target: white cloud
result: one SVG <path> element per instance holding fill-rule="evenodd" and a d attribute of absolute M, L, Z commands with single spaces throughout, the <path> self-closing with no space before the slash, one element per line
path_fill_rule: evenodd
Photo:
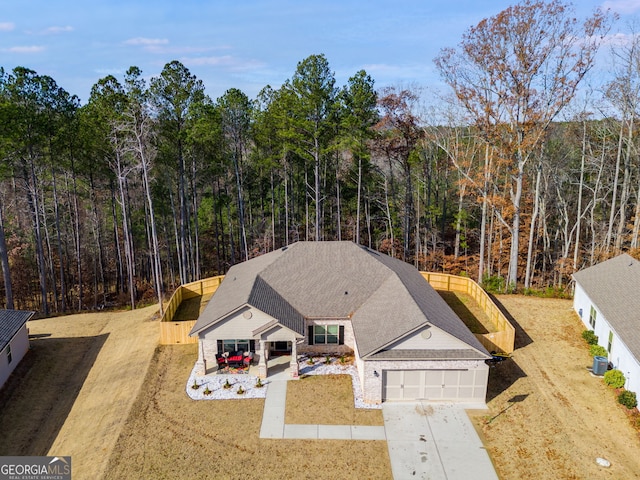
<path fill-rule="evenodd" d="M 15 25 L 13 23 L 9 22 L 0 22 L 0 31 L 12 31 L 15 27 Z"/>
<path fill-rule="evenodd" d="M 620 14 L 632 14 L 640 10 L 640 1 L 636 0 L 608 0 L 603 3 L 603 10 L 611 9 L 611 10 Z"/>
<path fill-rule="evenodd" d="M 94 70 L 97 74 L 104 75 L 111 75 L 115 76 L 119 75 L 123 75 L 125 72 L 124 70 L 117 68 L 99 68 Z"/>
<path fill-rule="evenodd" d="M 53 34 L 58 34 L 66 32 L 70 32 L 74 30 L 73 27 L 69 26 L 52 26 L 47 28 L 42 31 L 42 34 L 46 35 Z"/>
<path fill-rule="evenodd" d="M 210 56 L 208 57 L 185 57 L 182 59 L 183 63 L 188 63 L 192 65 L 203 66 L 230 66 L 233 62 L 233 57 L 229 56 Z"/>
<path fill-rule="evenodd" d="M 601 41 L 603 46 L 604 45 L 615 47 L 620 47 L 631 46 L 640 34 L 634 34 L 617 33 L 613 34 L 604 36 Z"/>
<path fill-rule="evenodd" d="M 152 46 L 165 45 L 169 43 L 168 39 L 151 38 L 139 37 L 135 37 L 124 41 L 125 46 L 126 45 L 139 46 L 148 47 Z"/>
<path fill-rule="evenodd" d="M 42 46 L 33 45 L 31 46 L 16 46 L 2 49 L 4 51 L 10 53 L 26 54 L 37 53 L 44 51 L 46 47 Z"/>
<path fill-rule="evenodd" d="M 202 66 L 223 67 L 235 71 L 245 71 L 263 67 L 264 63 L 254 60 L 244 61 L 229 55 L 225 55 L 221 56 L 193 57 L 184 57 L 179 60 L 186 65 L 193 66 Z"/>

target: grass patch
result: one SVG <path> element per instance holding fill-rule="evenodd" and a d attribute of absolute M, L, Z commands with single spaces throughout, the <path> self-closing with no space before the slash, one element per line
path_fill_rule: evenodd
<path fill-rule="evenodd" d="M 357 425 L 367 425 L 382 426 L 384 423 L 381 410 L 377 409 L 355 409 L 352 385 L 352 379 L 350 375 L 337 375 L 311 375 L 301 378 L 297 381 L 290 381 L 287 385 L 287 394 L 285 423 L 290 424 Z"/>
<path fill-rule="evenodd" d="M 465 293 L 450 291 L 443 291 L 439 290 L 438 293 L 465 324 L 474 334 L 484 334 L 496 332 L 497 330 L 488 317 L 472 297 Z"/>
<path fill-rule="evenodd" d="M 184 321 L 197 320 L 209 301 L 213 294 L 206 294 L 206 295 L 190 298 L 182 301 L 175 314 L 172 321 Z"/>

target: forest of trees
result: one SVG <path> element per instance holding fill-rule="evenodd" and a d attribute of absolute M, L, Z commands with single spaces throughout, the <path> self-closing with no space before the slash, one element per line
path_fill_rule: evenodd
<path fill-rule="evenodd" d="M 147 83 L 135 65 L 120 79 L 110 76 L 98 80 L 85 104 L 50 78 L 22 66 L 0 71 L 0 303 L 1 307 L 39 310 L 43 314 L 159 302 L 183 283 L 226 272 L 231 265 L 300 240 L 350 240 L 402 259 L 423 270 L 464 274 L 507 291 L 567 287 L 573 272 L 624 251 L 640 252 L 640 161 L 635 124 L 640 102 L 640 42 L 635 38 L 595 55 L 614 19 L 600 12 L 580 23 L 565 3 L 527 0 L 469 28 L 456 48 L 443 49 L 434 64 L 450 89 L 444 96 L 428 95 L 419 86 L 378 88 L 366 71 L 355 72 L 345 85 L 339 87 L 325 55 L 312 55 L 298 63 L 290 79 L 277 89 L 267 86 L 253 99 L 234 87 L 215 100 L 208 97 L 203 84 L 181 62 L 173 61 Z M 610 81 L 588 92 L 588 74 L 597 60 L 609 62 Z"/>

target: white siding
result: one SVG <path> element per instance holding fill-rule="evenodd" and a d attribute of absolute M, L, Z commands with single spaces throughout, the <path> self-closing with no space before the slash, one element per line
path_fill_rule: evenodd
<path fill-rule="evenodd" d="M 580 309 L 582 313 L 581 319 L 586 329 L 592 329 L 589 323 L 590 308 L 593 306 L 596 312 L 596 323 L 594 332 L 598 337 L 598 344 L 606 349 L 608 345 L 609 333 L 613 331 L 613 339 L 611 352 L 608 356 L 609 362 L 616 368 L 622 371 L 627 381 L 625 388 L 640 395 L 640 363 L 631 353 L 622 340 L 611 327 L 605 318 L 580 285 L 576 282 L 573 305 L 576 312 L 580 317 Z"/>
<path fill-rule="evenodd" d="M 397 349 L 401 350 L 408 349 L 431 350 L 454 349 L 469 349 L 470 347 L 465 343 L 440 329 L 433 327 L 426 327 L 399 341 L 389 346 L 386 350 L 392 350 Z M 430 333 L 430 337 L 426 340 L 422 334 L 425 331 Z"/>
<path fill-rule="evenodd" d="M 12 360 L 9 364 L 7 353 L 8 349 L 6 346 L 0 353 L 0 387 L 4 384 L 12 372 L 22 359 L 28 350 L 29 346 L 28 333 L 26 323 L 17 333 L 10 342 L 9 344 L 11 351 Z"/>
<path fill-rule="evenodd" d="M 640 364 L 634 357 L 623 342 L 617 336 L 615 332 L 613 340 L 611 353 L 608 358 L 613 367 L 620 370 L 624 374 L 627 381 L 625 385 L 625 389 L 635 392 L 640 398 Z M 606 348 L 608 343 L 608 332 L 606 337 L 599 338 L 599 344 Z"/>
<path fill-rule="evenodd" d="M 274 318 L 263 312 L 254 308 L 246 308 L 230 316 L 211 327 L 200 334 L 201 338 L 208 340 L 213 339 L 248 339 L 253 338 L 252 332 L 262 326 L 274 320 Z M 251 312 L 251 318 L 245 318 L 245 312 Z"/>
<path fill-rule="evenodd" d="M 295 341 L 296 333 L 280 325 L 278 325 L 264 332 L 260 335 L 260 339 L 264 341 L 274 342 L 279 341 Z"/>
<path fill-rule="evenodd" d="M 576 312 L 580 318 L 586 329 L 591 329 L 589 322 L 589 318 L 590 308 L 593 304 L 588 296 L 581 286 L 576 282 L 575 290 L 574 294 L 573 307 Z"/>

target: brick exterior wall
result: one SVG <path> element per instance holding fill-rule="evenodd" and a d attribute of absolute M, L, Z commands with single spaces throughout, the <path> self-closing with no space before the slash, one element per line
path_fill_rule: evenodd
<path fill-rule="evenodd" d="M 305 334 L 304 343 L 298 345 L 298 355 L 323 355 L 327 354 L 344 355 L 350 355 L 354 353 L 355 341 L 352 325 L 350 320 L 323 319 L 312 319 L 314 320 L 305 319 L 305 326 L 304 324 Z M 344 326 L 344 345 L 337 345 L 333 344 L 329 345 L 324 344 L 320 345 L 309 345 L 308 328 L 313 325 L 335 325 Z"/>

